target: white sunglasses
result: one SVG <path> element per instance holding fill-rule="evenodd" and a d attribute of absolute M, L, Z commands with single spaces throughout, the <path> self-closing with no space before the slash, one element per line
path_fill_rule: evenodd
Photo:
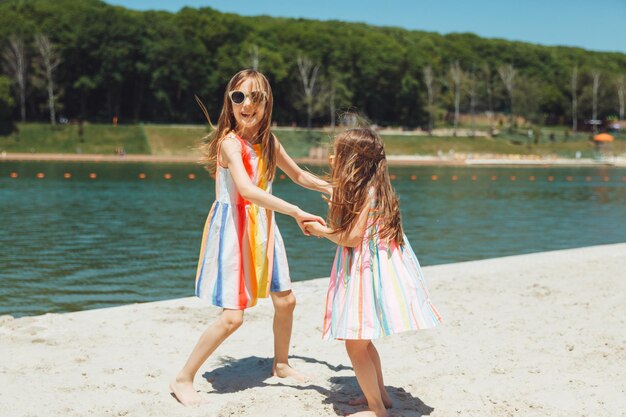
<path fill-rule="evenodd" d="M 236 105 L 242 105 L 248 97 L 253 104 L 258 104 L 266 100 L 267 100 L 267 94 L 263 91 L 253 91 L 248 93 L 238 90 L 233 90 L 228 93 L 230 99 L 232 103 Z"/>

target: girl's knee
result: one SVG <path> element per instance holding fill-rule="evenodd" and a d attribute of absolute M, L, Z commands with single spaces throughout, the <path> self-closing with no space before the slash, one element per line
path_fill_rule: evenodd
<path fill-rule="evenodd" d="M 350 353 L 366 352 L 371 341 L 369 340 L 347 340 L 346 339 L 345 344 L 346 349 L 350 355 Z"/>
<path fill-rule="evenodd" d="M 295 309 L 296 305 L 296 299 L 294 294 L 292 293 L 290 293 L 286 298 L 284 301 L 284 308 L 288 310 L 292 311 Z"/>
<path fill-rule="evenodd" d="M 244 319 L 243 311 L 233 310 L 225 310 L 222 314 L 220 318 L 220 322 L 226 329 L 229 333 L 234 331 L 238 329 L 243 323 Z"/>
<path fill-rule="evenodd" d="M 274 301 L 275 309 L 282 312 L 293 312 L 295 308 L 296 304 L 296 299 L 294 294 L 291 292 L 284 296 L 279 297 L 275 297 Z"/>

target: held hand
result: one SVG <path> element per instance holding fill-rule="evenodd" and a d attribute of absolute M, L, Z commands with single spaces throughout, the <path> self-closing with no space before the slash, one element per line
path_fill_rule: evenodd
<path fill-rule="evenodd" d="M 311 235 L 318 237 L 323 237 L 325 232 L 327 228 L 321 224 L 317 222 L 305 222 L 304 226 L 306 231 L 307 232 Z"/>
<path fill-rule="evenodd" d="M 324 220 L 320 217 L 303 211 L 299 209 L 294 218 L 297 222 L 303 233 L 308 236 L 309 234 L 305 227 L 305 222 L 313 222 L 318 223 L 322 225 L 326 224 Z"/>
<path fill-rule="evenodd" d="M 305 222 L 304 225 L 304 231 L 305 235 L 311 235 L 312 225 L 318 222 Z"/>

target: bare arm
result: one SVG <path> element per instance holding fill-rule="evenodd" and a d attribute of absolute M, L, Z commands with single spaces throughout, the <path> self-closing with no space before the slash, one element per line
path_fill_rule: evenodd
<path fill-rule="evenodd" d="M 305 230 L 315 236 L 327 238 L 329 240 L 340 246 L 349 247 L 355 247 L 361 244 L 367 225 L 367 221 L 369 212 L 368 208 L 370 204 L 366 204 L 357 217 L 355 225 L 346 233 L 334 233 L 334 230 L 324 225 L 318 223 L 310 222 L 305 222 Z"/>
<path fill-rule="evenodd" d="M 239 192 L 243 198 L 258 206 L 281 213 L 288 215 L 294 218 L 305 234 L 309 234 L 304 229 L 303 225 L 305 221 L 325 223 L 321 217 L 310 214 L 302 210 L 296 206 L 270 194 L 253 184 L 246 171 L 241 156 L 241 144 L 235 140 L 230 138 L 226 138 L 222 141 L 220 149 L 222 160 L 230 171 Z"/>
<path fill-rule="evenodd" d="M 276 138 L 277 156 L 277 166 L 295 183 L 305 188 L 321 192 L 327 194 L 332 194 L 332 189 L 329 183 L 316 176 L 315 175 L 300 168 L 287 153 L 284 148 Z"/>

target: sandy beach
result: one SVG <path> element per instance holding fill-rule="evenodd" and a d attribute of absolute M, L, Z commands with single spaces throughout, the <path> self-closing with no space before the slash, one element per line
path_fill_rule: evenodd
<path fill-rule="evenodd" d="M 498 155 L 492 154 L 478 155 L 470 155 L 458 154 L 451 157 L 447 156 L 443 157 L 428 155 L 389 155 L 387 159 L 390 166 L 538 166 L 542 167 L 551 166 L 609 166 L 626 167 L 626 157 L 616 157 L 600 161 L 588 158 L 582 158 L 578 159 L 570 158 L 542 157 L 537 155 Z M 178 156 L 174 155 L 160 155 L 130 154 L 122 155 L 44 153 L 4 153 L 0 154 L 0 161 L 53 161 L 88 162 L 134 162 L 175 163 L 197 164 L 200 158 L 195 155 Z M 327 165 L 327 158 L 293 158 L 298 164 L 318 166 Z"/>
<path fill-rule="evenodd" d="M 446 322 L 438 329 L 389 337 L 378 342 L 388 389 L 394 401 L 393 416 L 499 416 L 617 417 L 626 415 L 626 297 L 626 243 L 442 265 L 425 268 L 431 296 Z M 0 316 L 0 416 L 186 416 L 341 416 L 363 409 L 346 404 L 359 391 L 342 343 L 322 341 L 320 329 L 327 279 L 323 278 L 293 284 L 298 299 L 291 353 L 291 364 L 313 377 L 304 383 L 270 377 L 272 349 L 272 307 L 268 299 L 246 313 L 246 323 L 205 363 L 196 380 L 196 387 L 209 402 L 201 407 L 185 408 L 169 395 L 168 382 L 182 364 L 201 331 L 220 312 L 194 297 L 81 312 L 18 318 Z"/>

